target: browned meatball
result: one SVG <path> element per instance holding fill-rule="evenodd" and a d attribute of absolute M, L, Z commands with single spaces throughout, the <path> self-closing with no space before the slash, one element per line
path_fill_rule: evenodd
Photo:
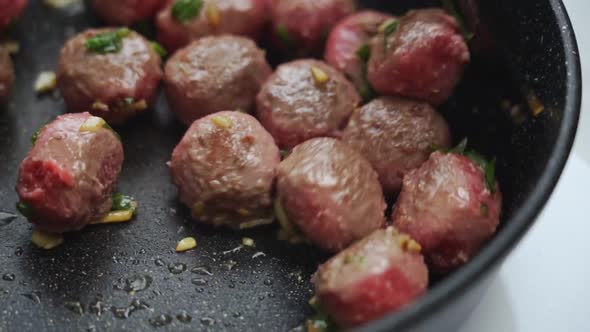
<path fill-rule="evenodd" d="M 384 211 L 386 206 L 376 172 L 372 169 L 370 164 L 359 154 L 343 143 L 333 138 L 315 138 L 295 147 L 290 155 L 280 164 L 277 182 L 278 198 L 290 221 L 299 227 L 302 231 L 315 245 L 328 251 L 335 252 L 342 250 L 353 242 L 359 240 L 384 225 Z"/>
<path fill-rule="evenodd" d="M 353 84 L 346 79 L 343 74 L 322 61 L 307 59 L 292 62 L 281 65 L 263 86 L 257 97 L 257 114 L 261 122 L 273 136 L 280 147 L 288 149 L 311 138 L 324 136 L 339 137 L 353 111 L 361 101 L 360 97 Z M 318 70 L 325 74 L 325 81 L 318 81 L 311 70 Z"/>
<path fill-rule="evenodd" d="M 271 190 L 280 160 L 279 151 L 272 138 L 253 116 L 239 112 L 226 111 L 209 115 L 194 122 L 174 151 L 169 165 L 172 177 L 179 190 L 180 200 L 191 209 L 193 218 L 205 223 L 239 228 L 242 223 L 272 218 L 272 209 Z"/>
<path fill-rule="evenodd" d="M 378 93 L 385 95 L 397 95 L 426 101 L 432 104 L 440 104 L 446 101 L 452 93 L 470 59 L 469 49 L 464 40 L 455 19 L 439 9 L 428 9 L 412 11 L 398 21 L 398 27 L 389 34 L 382 33 L 373 38 L 370 59 L 368 65 L 368 78 L 371 85 Z"/>
<path fill-rule="evenodd" d="M 92 4 L 95 11 L 103 20 L 112 25 L 131 25 L 144 20 L 150 19 L 155 15 L 157 10 L 167 1 L 165 0 L 93 0 Z"/>
<path fill-rule="evenodd" d="M 154 101 L 162 74 L 161 69 L 161 59 L 148 40 L 136 33 L 125 29 L 116 29 L 106 28 L 88 30 L 74 37 L 67 42 L 61 51 L 57 73 L 58 86 L 65 101 L 70 111 L 75 112 L 89 111 L 95 115 L 102 117 L 111 124 L 120 124 L 146 109 Z M 115 48 L 107 52 L 103 51 L 95 51 L 86 46 L 86 42 L 100 35 L 105 37 L 105 33 L 118 33 L 122 36 L 119 49 Z"/>
<path fill-rule="evenodd" d="M 321 305 L 340 326 L 348 328 L 360 325 L 381 317 L 390 312 L 401 309 L 415 300 L 427 291 L 428 283 L 428 271 L 423 257 L 420 253 L 420 245 L 406 235 L 398 233 L 392 226 L 385 229 L 376 230 L 370 235 L 341 252 L 319 267 L 314 277 L 316 295 Z"/>
<path fill-rule="evenodd" d="M 30 221 L 45 231 L 58 233 L 78 230 L 91 222 L 98 221 L 110 211 L 112 204 L 112 195 L 124 158 L 122 145 L 116 133 L 106 126 L 94 129 L 82 130 L 89 119 L 94 120 L 88 112 L 59 116 L 52 122 L 43 127 L 26 158 L 21 163 L 18 176 L 17 189 L 21 204 L 26 204 L 28 210 L 31 214 L 27 216 Z"/>
<path fill-rule="evenodd" d="M 256 39 L 260 36 L 267 20 L 266 0 L 204 0 L 196 16 L 187 18 L 174 16 L 173 8 L 176 1 L 171 1 L 157 16 L 158 39 L 170 52 L 187 45 L 192 41 L 210 35 L 232 34 L 244 36 Z"/>
<path fill-rule="evenodd" d="M 165 89 L 171 108 L 182 122 L 189 126 L 194 120 L 209 114 L 226 110 L 254 111 L 256 95 L 259 91 L 261 86 L 273 71 L 266 61 L 264 51 L 258 48 L 254 42 L 249 39 L 242 37 L 226 35 L 224 36 L 203 38 L 178 51 L 165 65 Z"/>
<path fill-rule="evenodd" d="M 484 170 L 477 164 L 468 158 L 460 154 L 435 152 L 421 167 L 410 172 L 404 178 L 401 193 L 392 217 L 394 225 L 402 232 L 407 233 L 422 245 L 424 254 L 431 271 L 442 273 L 451 271 L 466 263 L 475 256 L 481 247 L 495 232 L 498 225 L 501 211 L 501 195 L 495 183 L 493 193 L 484 180 Z"/>
<path fill-rule="evenodd" d="M 448 147 L 450 143 L 450 133 L 446 120 L 427 104 L 406 99 L 393 97 L 382 97 L 372 101 L 353 114 L 349 123 L 343 134 L 343 141 L 362 154 L 372 165 L 379 175 L 380 181 L 386 193 L 393 194 L 397 193 L 400 189 L 403 177 L 407 172 L 419 166 L 427 160 L 434 147 Z"/>
<path fill-rule="evenodd" d="M 9 53 L 4 50 L 0 47 L 0 102 L 1 102 L 7 99 L 10 93 L 14 79 L 14 70 L 12 62 Z"/>

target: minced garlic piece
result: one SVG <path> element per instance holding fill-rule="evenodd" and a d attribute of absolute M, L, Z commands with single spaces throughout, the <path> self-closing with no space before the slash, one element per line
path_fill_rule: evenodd
<path fill-rule="evenodd" d="M 17 54 L 20 50 L 20 44 L 17 42 L 13 40 L 8 40 L 4 42 L 3 42 L 1 46 L 1 48 L 3 48 L 10 54 Z"/>
<path fill-rule="evenodd" d="M 55 234 L 44 232 L 40 230 L 35 229 L 32 234 L 32 240 L 33 244 L 34 244 L 40 248 L 48 250 L 53 249 L 61 245 L 64 241 L 63 235 L 59 234 Z"/>
<path fill-rule="evenodd" d="M 250 216 L 251 214 L 252 213 L 248 210 L 243 208 L 241 208 L 237 210 L 238 214 L 240 214 L 242 216 Z"/>
<path fill-rule="evenodd" d="M 96 101 L 92 104 L 91 108 L 94 110 L 106 112 L 109 111 L 109 107 L 107 104 L 97 101 Z"/>
<path fill-rule="evenodd" d="M 187 237 L 178 242 L 177 246 L 176 247 L 176 252 L 184 252 L 193 249 L 197 246 L 197 242 L 195 238 L 191 237 Z"/>
<path fill-rule="evenodd" d="M 534 116 L 537 116 L 541 114 L 545 109 L 545 108 L 540 101 L 536 96 L 531 94 L 527 99 L 528 103 L 528 104 Z"/>
<path fill-rule="evenodd" d="M 127 106 L 126 107 L 127 110 L 139 111 L 147 109 L 148 105 L 146 101 L 147 100 L 142 99 L 142 100 L 135 102 Z"/>
<path fill-rule="evenodd" d="M 84 123 L 80 128 L 80 131 L 95 132 L 104 127 L 106 123 L 105 120 L 99 117 L 94 116 L 90 116 Z"/>
<path fill-rule="evenodd" d="M 378 32 L 381 33 L 385 32 L 386 28 L 390 25 L 396 21 L 397 20 L 393 18 L 388 20 L 387 20 L 381 24 L 378 28 Z"/>
<path fill-rule="evenodd" d="M 329 81 L 329 77 L 326 72 L 325 73 L 322 69 L 312 66 L 311 68 L 311 72 L 315 82 L 318 84 L 324 84 L 328 82 Z"/>
<path fill-rule="evenodd" d="M 199 201 L 200 202 L 195 203 L 192 208 L 192 212 L 196 217 L 203 215 L 205 207 L 204 203 Z"/>
<path fill-rule="evenodd" d="M 133 217 L 133 211 L 131 210 L 122 210 L 118 211 L 113 211 L 109 212 L 101 221 L 97 222 L 101 224 L 116 223 L 125 222 L 130 221 Z"/>
<path fill-rule="evenodd" d="M 401 249 L 407 252 L 419 252 L 423 249 L 422 248 L 415 240 L 411 239 L 408 235 L 404 234 L 400 234 L 397 238 L 396 240 Z"/>
<path fill-rule="evenodd" d="M 53 8 L 62 8 L 79 1 L 80 0 L 44 0 L 44 3 L 49 6 Z"/>
<path fill-rule="evenodd" d="M 34 84 L 34 88 L 37 93 L 43 93 L 50 92 L 54 90 L 57 82 L 55 73 L 50 71 L 44 71 L 46 72 L 41 72 L 38 76 Z"/>
<path fill-rule="evenodd" d="M 223 115 L 216 115 L 211 118 L 211 122 L 218 127 L 223 129 L 227 129 L 231 128 L 233 124 L 231 119 Z"/>
<path fill-rule="evenodd" d="M 221 18 L 217 5 L 215 1 L 216 0 L 211 0 L 207 7 L 206 14 L 209 24 L 215 27 L 216 27 L 220 24 Z"/>
<path fill-rule="evenodd" d="M 254 247 L 255 245 L 255 241 L 251 238 L 246 237 L 242 238 L 242 245 L 249 247 Z"/>

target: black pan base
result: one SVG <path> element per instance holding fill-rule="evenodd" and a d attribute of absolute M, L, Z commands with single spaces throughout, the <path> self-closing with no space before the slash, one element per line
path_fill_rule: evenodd
<path fill-rule="evenodd" d="M 32 84 L 40 71 L 54 70 L 59 50 L 65 40 L 85 28 L 99 26 L 100 22 L 87 10 L 50 10 L 39 1 L 30 1 L 30 7 L 13 32 L 13 37 L 21 42 L 21 52 L 14 57 L 18 79 L 8 105 L 0 108 L 0 331 L 116 331 L 179 330 L 286 331 L 300 324 L 309 313 L 307 302 L 312 294 L 309 280 L 316 266 L 328 256 L 306 245 L 293 246 L 277 241 L 274 226 L 239 233 L 197 225 L 191 221 L 187 210 L 179 204 L 165 164 L 184 131 L 161 98 L 155 108 L 119 130 L 125 146 L 126 159 L 118 190 L 135 196 L 140 201 L 140 212 L 136 220 L 124 225 L 90 226 L 81 232 L 67 235 L 65 244 L 52 251 L 39 250 L 30 243 L 31 227 L 22 217 L 14 217 L 17 198 L 14 188 L 18 165 L 31 146 L 30 137 L 39 127 L 66 111 L 60 97 L 35 95 Z M 450 294 L 469 295 L 462 303 L 469 307 L 477 300 L 476 281 L 504 256 L 531 223 L 552 190 L 564 164 L 573 139 L 579 106 L 579 70 L 575 45 L 559 1 L 507 1 L 481 1 L 482 21 L 489 23 L 496 41 L 492 49 L 477 52 L 456 95 L 441 110 L 451 124 L 455 139 L 468 136 L 473 145 L 487 154 L 498 158 L 500 182 L 503 188 L 505 208 L 503 227 L 497 237 L 471 265 L 443 281 L 436 280 L 430 295 L 406 312 L 377 323 L 371 329 L 403 331 L 417 324 L 420 331 L 441 331 L 441 322 L 453 325 L 464 311 L 453 300 Z M 546 106 L 546 111 L 535 119 L 524 110 L 524 123 L 515 124 L 511 106 L 525 106 L 523 96 L 533 91 Z M 401 13 L 410 7 L 432 5 L 438 2 L 401 0 L 393 2 L 368 0 L 365 5 Z M 195 250 L 181 254 L 174 253 L 175 243 L 187 236 L 194 236 L 199 244 Z M 253 237 L 257 247 L 240 247 L 242 237 Z M 434 316 L 444 308 L 458 310 L 448 317 Z"/>

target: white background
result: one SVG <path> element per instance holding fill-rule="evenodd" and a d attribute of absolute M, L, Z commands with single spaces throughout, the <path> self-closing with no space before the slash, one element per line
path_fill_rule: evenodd
<path fill-rule="evenodd" d="M 556 191 L 535 225 L 508 259 L 480 304 L 459 332 L 590 332 L 590 196 L 587 192 L 590 188 L 590 0 L 564 0 L 575 28 L 582 58 L 582 68 L 585 81 L 582 117 L 574 151 L 570 159 Z"/>

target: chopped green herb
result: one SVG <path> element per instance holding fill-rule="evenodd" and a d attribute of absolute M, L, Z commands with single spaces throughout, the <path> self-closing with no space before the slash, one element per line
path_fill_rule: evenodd
<path fill-rule="evenodd" d="M 496 191 L 495 172 L 496 168 L 496 159 L 494 158 L 491 162 L 487 163 L 486 167 L 484 168 L 485 172 L 485 181 L 487 186 L 489 190 L 493 193 Z"/>
<path fill-rule="evenodd" d="M 280 151 L 281 158 L 284 159 L 290 155 L 291 151 L 292 150 L 282 149 Z"/>
<path fill-rule="evenodd" d="M 487 204 L 485 203 L 481 203 L 480 209 L 481 213 L 484 217 L 487 217 L 489 214 L 489 208 Z"/>
<path fill-rule="evenodd" d="M 455 0 L 443 0 L 443 5 L 446 11 L 456 19 L 462 33 L 464 37 L 467 41 L 471 40 L 474 36 L 474 33 L 470 31 L 467 27 L 466 21 L 463 15 L 459 10 Z"/>
<path fill-rule="evenodd" d="M 457 146 L 450 151 L 451 153 L 464 154 L 466 148 L 468 143 L 468 139 L 466 138 L 464 138 Z"/>
<path fill-rule="evenodd" d="M 34 145 L 38 138 L 38 137 L 45 126 L 44 124 L 43 126 L 42 126 L 32 135 L 31 140 Z"/>
<path fill-rule="evenodd" d="M 167 56 L 167 52 L 162 45 L 156 42 L 153 42 L 151 43 L 153 48 L 160 56 L 160 57 L 164 58 Z"/>
<path fill-rule="evenodd" d="M 112 201 L 113 201 L 111 209 L 113 211 L 128 211 L 130 210 L 135 214 L 137 210 L 138 205 L 137 201 L 133 197 L 125 195 L 121 193 L 117 193 L 113 195 L 113 197 Z"/>
<path fill-rule="evenodd" d="M 172 8 L 172 16 L 178 21 L 183 23 L 189 21 L 199 15 L 203 5 L 203 0 L 176 0 Z"/>
<path fill-rule="evenodd" d="M 27 203 L 19 202 L 17 204 L 16 202 L 16 207 L 20 214 L 21 213 L 24 217 L 28 218 L 32 217 L 34 214 L 34 208 L 28 204 Z"/>
<path fill-rule="evenodd" d="M 314 309 L 315 314 L 307 320 L 307 331 L 321 332 L 325 332 L 338 331 L 338 329 L 334 322 L 330 319 L 326 312 L 323 309 L 317 297 L 313 297 L 309 302 L 310 306 Z"/>
<path fill-rule="evenodd" d="M 465 151 L 464 155 L 479 165 L 484 169 L 488 163 L 484 156 L 477 152 L 473 150 L 471 150 L 466 152 Z"/>
<path fill-rule="evenodd" d="M 357 49 L 356 53 L 359 58 L 363 63 L 367 63 L 370 57 L 371 50 L 369 45 L 365 43 L 360 47 Z"/>
<path fill-rule="evenodd" d="M 122 28 L 117 30 L 98 34 L 86 40 L 85 45 L 88 50 L 92 52 L 103 54 L 110 53 L 115 53 L 120 51 L 122 47 L 122 40 L 132 32 L 127 28 Z"/>
<path fill-rule="evenodd" d="M 276 29 L 276 31 L 277 35 L 282 42 L 288 47 L 292 47 L 293 45 L 293 40 L 290 35 L 286 27 L 282 25 L 279 25 Z"/>
<path fill-rule="evenodd" d="M 395 19 L 393 19 L 388 22 L 383 31 L 384 33 L 384 49 L 385 51 L 388 47 L 388 39 L 390 36 L 392 34 L 398 29 L 399 25 L 399 21 Z"/>
<path fill-rule="evenodd" d="M 123 103 L 126 105 L 131 105 L 135 103 L 135 99 L 132 97 L 127 97 L 123 99 Z"/>
<path fill-rule="evenodd" d="M 117 131 L 114 130 L 109 124 L 105 122 L 105 125 L 104 123 L 103 127 L 112 131 L 119 140 L 121 140 L 121 138 Z"/>

